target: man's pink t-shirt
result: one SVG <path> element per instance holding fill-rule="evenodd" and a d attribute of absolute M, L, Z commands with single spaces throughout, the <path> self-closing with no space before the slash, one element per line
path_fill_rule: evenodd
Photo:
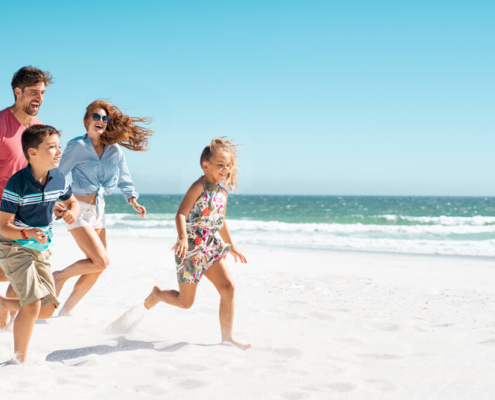
<path fill-rule="evenodd" d="M 21 138 L 25 128 L 21 125 L 17 119 L 8 108 L 0 111 L 0 200 L 6 184 L 9 178 L 15 173 L 26 166 L 27 162 L 22 149 Z M 42 125 L 42 123 L 37 117 L 33 117 L 30 125 Z"/>

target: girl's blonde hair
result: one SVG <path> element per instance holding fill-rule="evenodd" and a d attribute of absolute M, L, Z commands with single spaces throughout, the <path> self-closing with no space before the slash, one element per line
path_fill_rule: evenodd
<path fill-rule="evenodd" d="M 226 137 L 220 138 L 214 138 L 209 145 L 205 147 L 201 155 L 200 161 L 200 165 L 203 169 L 203 162 L 208 162 L 212 160 L 215 155 L 221 152 L 225 152 L 229 154 L 231 158 L 231 163 L 229 172 L 226 179 L 224 183 L 230 191 L 237 191 L 237 182 L 239 173 L 238 171 L 237 154 L 236 147 L 240 145 L 234 145 L 231 140 Z"/>
<path fill-rule="evenodd" d="M 137 125 L 137 123 L 146 124 L 150 124 L 153 119 L 149 117 L 142 118 L 132 117 L 123 114 L 119 108 L 108 102 L 101 100 L 97 100 L 88 105 L 84 118 L 84 125 L 87 130 L 89 126 L 89 121 L 93 113 L 98 109 L 104 109 L 110 120 L 103 134 L 101 135 L 100 140 L 104 145 L 111 145 L 116 143 L 130 150 L 137 151 L 147 151 L 148 142 L 154 132 L 153 130 Z"/>

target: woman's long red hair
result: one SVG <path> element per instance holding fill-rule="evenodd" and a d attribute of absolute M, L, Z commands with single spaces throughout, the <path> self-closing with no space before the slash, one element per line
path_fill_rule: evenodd
<path fill-rule="evenodd" d="M 137 151 L 147 151 L 149 138 L 153 135 L 154 131 L 136 124 L 138 123 L 148 125 L 154 120 L 150 117 L 140 118 L 127 116 L 121 112 L 119 108 L 112 104 L 101 100 L 96 100 L 87 106 L 84 118 L 84 125 L 88 130 L 88 122 L 94 112 L 99 109 L 104 109 L 110 119 L 104 132 L 100 137 L 100 141 L 106 145 L 111 145 L 116 143 L 130 150 Z"/>

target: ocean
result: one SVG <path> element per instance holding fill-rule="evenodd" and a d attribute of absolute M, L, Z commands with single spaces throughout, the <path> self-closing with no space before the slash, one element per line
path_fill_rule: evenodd
<path fill-rule="evenodd" d="M 232 236 L 236 244 L 244 243 L 303 248 L 403 253 L 495 257 L 495 197 L 405 197 L 383 196 L 319 196 L 241 195 L 230 194 L 227 209 L 227 219 Z M 108 236 L 147 237 L 164 238 L 172 248 L 176 237 L 175 214 L 184 195 L 141 195 L 139 202 L 147 208 L 148 214 L 144 219 L 140 218 L 119 194 L 105 197 Z M 55 230 L 65 229 L 59 221 L 55 226 Z"/>

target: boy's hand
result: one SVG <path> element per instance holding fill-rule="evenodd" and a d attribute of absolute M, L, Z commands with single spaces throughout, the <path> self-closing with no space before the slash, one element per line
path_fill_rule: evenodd
<path fill-rule="evenodd" d="M 234 258 L 236 263 L 237 262 L 238 257 L 242 264 L 243 263 L 247 263 L 247 260 L 245 256 L 233 246 L 232 245 L 229 251 L 230 253 Z"/>
<path fill-rule="evenodd" d="M 61 202 L 56 202 L 55 204 L 54 213 L 56 217 L 61 217 L 63 212 L 67 209 L 66 208 Z"/>
<path fill-rule="evenodd" d="M 38 242 L 42 244 L 45 244 L 48 238 L 48 237 L 41 228 L 29 228 L 31 229 L 26 229 L 25 233 L 28 238 L 32 238 L 34 239 Z"/>
<path fill-rule="evenodd" d="M 76 218 L 71 210 L 66 210 L 62 215 L 62 217 L 65 222 L 70 225 L 76 222 Z"/>
<path fill-rule="evenodd" d="M 183 258 L 187 255 L 188 247 L 188 242 L 187 237 L 185 238 L 179 239 L 179 240 L 171 250 L 174 250 L 175 248 L 175 253 L 178 257 Z"/>

